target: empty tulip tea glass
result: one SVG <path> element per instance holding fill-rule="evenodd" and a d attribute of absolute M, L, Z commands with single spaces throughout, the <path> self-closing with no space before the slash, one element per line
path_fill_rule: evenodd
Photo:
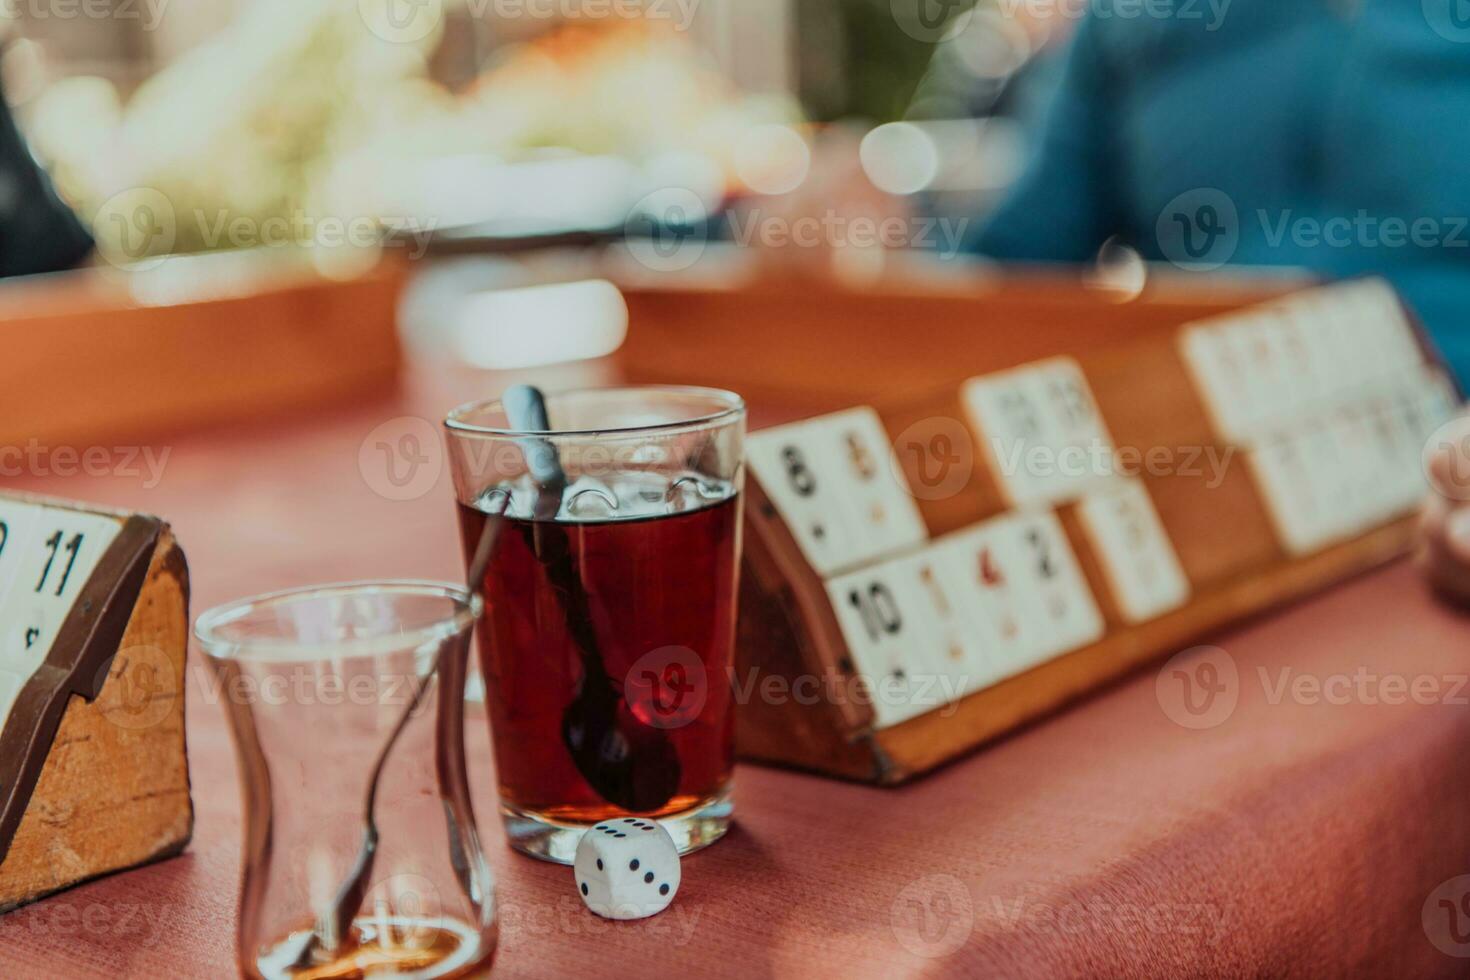
<path fill-rule="evenodd" d="M 374 582 L 277 593 L 230 603 L 202 614 L 195 627 L 231 725 L 239 766 L 244 814 L 244 864 L 237 938 L 238 966 L 245 978 L 310 980 L 387 976 L 433 980 L 471 975 L 487 969 L 495 953 L 497 934 L 492 875 L 483 854 L 468 790 L 463 739 L 464 682 L 471 628 L 482 602 L 460 587 L 418 582 Z"/>

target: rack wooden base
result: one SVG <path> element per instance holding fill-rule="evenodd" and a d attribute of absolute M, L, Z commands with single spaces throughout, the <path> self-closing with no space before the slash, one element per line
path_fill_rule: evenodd
<path fill-rule="evenodd" d="M 743 704 L 738 747 L 743 758 L 871 783 L 895 786 L 953 760 L 1089 694 L 1106 684 L 1240 621 L 1296 601 L 1405 556 L 1411 548 L 1416 518 L 1406 518 L 1317 554 L 1281 565 L 1196 598 L 1190 605 L 969 696 L 946 709 L 925 714 L 888 729 L 859 732 L 845 739 L 833 706 L 826 703 L 761 710 L 759 704 Z M 820 668 L 803 662 L 794 634 L 799 617 L 762 590 L 746 588 L 741 601 L 761 604 L 741 619 L 742 680 L 759 685 L 769 676 L 779 677 L 781 691 Z M 781 622 L 793 631 L 782 636 Z M 785 603 L 797 603 L 788 592 Z"/>
<path fill-rule="evenodd" d="M 1191 304 L 1171 299 L 1119 303 L 1058 281 L 1041 296 L 1006 292 L 941 300 L 814 289 L 804 302 L 823 311 L 802 329 L 769 316 L 756 328 L 801 336 L 772 371 L 816 373 L 829 355 L 833 388 L 811 398 L 828 414 L 751 436 L 746 494 L 746 548 L 735 681 L 739 752 L 745 758 L 884 785 L 901 783 L 1021 727 L 1142 665 L 1200 642 L 1223 628 L 1399 558 L 1411 547 L 1424 440 L 1452 410 L 1457 396 L 1437 354 L 1385 283 L 1362 280 L 1291 294 L 1266 292 Z M 701 296 L 682 318 L 661 307 L 664 331 L 698 332 L 706 316 L 728 324 L 737 308 L 766 309 L 742 296 Z M 1065 473 L 1024 462 L 1033 448 L 1059 454 L 1098 447 L 1112 464 L 1105 472 Z M 712 359 L 709 383 L 736 384 L 745 361 Z M 934 331 L 894 329 L 896 318 L 941 313 Z M 1158 451 L 1170 465 L 1116 469 L 1124 455 L 1150 459 Z M 942 456 L 958 461 L 962 479 L 943 486 Z M 860 395 L 838 390 L 859 375 L 867 389 Z M 1211 461 L 1210 473 L 1191 468 L 1200 456 Z"/>

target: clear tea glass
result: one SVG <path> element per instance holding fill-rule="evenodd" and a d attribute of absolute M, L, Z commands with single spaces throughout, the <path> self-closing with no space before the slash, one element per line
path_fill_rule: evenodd
<path fill-rule="evenodd" d="M 660 819 L 684 853 L 708 845 L 726 833 L 732 811 L 730 787 L 734 758 L 734 723 L 731 682 L 740 554 L 745 408 L 738 395 L 690 387 L 632 387 L 571 392 L 546 397 L 551 432 L 517 431 L 499 401 L 466 405 L 445 421 L 467 562 L 489 514 L 502 513 L 506 522 L 484 584 L 488 608 L 478 630 L 502 814 L 511 846 L 535 857 L 570 864 L 584 828 L 603 820 L 632 814 Z M 547 484 L 547 468 L 559 471 L 565 483 Z"/>
<path fill-rule="evenodd" d="M 265 980 L 373 977 L 450 978 L 488 970 L 498 940 L 492 876 L 482 850 L 468 790 L 463 739 L 463 696 L 471 625 L 481 613 L 481 600 L 456 586 L 411 582 L 373 582 L 276 593 L 219 606 L 201 615 L 194 625 L 230 721 L 239 764 L 244 814 L 243 877 L 236 939 L 241 976 Z M 364 849 L 366 798 L 379 756 L 384 760 L 372 815 L 378 838 L 362 903 L 346 909 L 352 925 L 335 951 L 311 938 L 330 916 Z"/>

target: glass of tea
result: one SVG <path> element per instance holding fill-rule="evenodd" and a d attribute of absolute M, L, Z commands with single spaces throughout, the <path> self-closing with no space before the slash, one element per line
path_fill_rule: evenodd
<path fill-rule="evenodd" d="M 240 770 L 244 822 L 243 875 L 236 941 L 240 975 L 261 980 L 334 980 L 382 975 L 433 980 L 479 975 L 491 965 L 498 938 L 492 873 L 483 854 L 468 789 L 463 737 L 464 691 L 471 627 L 483 604 L 461 587 L 418 582 L 376 582 L 281 592 L 233 602 L 203 613 L 195 624 L 216 692 L 229 717 Z"/>
<path fill-rule="evenodd" d="M 708 845 L 726 833 L 731 815 L 734 724 L 731 684 L 740 552 L 745 408 L 740 397 L 724 391 L 686 387 L 625 387 L 554 394 L 545 399 L 545 423 L 532 430 L 500 400 L 462 406 L 445 421 L 467 563 L 491 514 L 506 521 L 484 585 L 488 608 L 477 629 L 503 818 L 511 847 L 538 858 L 569 864 L 585 827 L 610 818 L 635 815 L 659 819 L 684 853 Z"/>

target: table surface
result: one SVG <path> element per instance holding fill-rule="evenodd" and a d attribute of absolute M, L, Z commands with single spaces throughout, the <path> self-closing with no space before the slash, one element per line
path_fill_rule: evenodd
<path fill-rule="evenodd" d="M 1174 679 L 1156 669 L 1133 676 L 1054 717 L 903 789 L 878 789 L 746 765 L 737 774 L 737 825 L 723 842 L 687 859 L 679 901 L 665 914 L 639 923 L 608 924 L 582 911 L 567 869 L 523 859 L 505 848 L 494 814 L 487 727 L 474 717 L 469 732 L 477 805 L 498 882 L 502 936 L 495 975 L 864 976 L 1455 976 L 1463 966 L 1433 946 L 1420 912 L 1436 885 L 1470 870 L 1470 783 L 1459 778 L 1469 737 L 1470 620 L 1433 602 L 1408 564 L 1399 564 L 1212 639 L 1236 669 L 1235 706 L 1207 730 L 1181 728 L 1161 706 Z M 162 514 L 172 521 L 191 561 L 194 611 L 252 592 L 317 582 L 378 576 L 456 579 L 461 573 L 448 476 L 437 453 L 436 421 L 447 406 L 498 390 L 504 379 L 419 365 L 395 394 L 302 417 L 184 435 L 152 444 L 163 475 L 35 476 L 8 485 Z M 232 976 L 240 825 L 234 759 L 219 704 L 211 703 L 196 654 L 191 654 L 187 727 L 198 825 L 184 856 L 92 883 L 0 918 L 0 977 Z M 415 500 L 390 500 L 372 444 L 418 432 L 434 450 Z M 547 386 L 612 380 L 610 365 L 593 363 L 542 373 Z M 1418 700 L 1398 696 L 1388 677 L 1420 682 Z M 780 407 L 755 405 L 756 424 L 781 419 Z"/>

